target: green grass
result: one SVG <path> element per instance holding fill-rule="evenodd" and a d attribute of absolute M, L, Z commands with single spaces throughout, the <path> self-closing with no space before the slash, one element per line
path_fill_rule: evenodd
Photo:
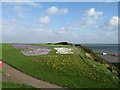
<path fill-rule="evenodd" d="M 38 45 L 46 47 L 52 50 L 48 55 L 34 56 L 25 56 L 20 53 L 20 50 L 16 49 L 11 46 L 13 44 L 3 44 L 3 61 L 7 63 L 21 71 L 36 78 L 47 81 L 51 83 L 56 84 L 60 86 L 72 88 L 114 88 L 118 87 L 118 79 L 117 74 L 110 72 L 105 65 L 99 63 L 94 61 L 93 59 L 89 59 L 84 57 L 85 51 L 80 48 L 78 48 L 73 46 L 61 46 L 63 47 L 69 47 L 74 49 L 74 52 L 78 52 L 80 54 L 69 54 L 65 55 L 61 54 L 55 54 L 56 50 L 54 50 L 54 47 L 62 47 L 58 45 L 56 46 L 54 45 L 50 46 L 52 45 L 36 44 L 37 45 Z M 32 45 L 34 45 L 33 43 Z"/>
<path fill-rule="evenodd" d="M 27 85 L 23 84 L 19 84 L 10 82 L 2 82 L 2 88 L 35 88 L 32 86 Z"/>

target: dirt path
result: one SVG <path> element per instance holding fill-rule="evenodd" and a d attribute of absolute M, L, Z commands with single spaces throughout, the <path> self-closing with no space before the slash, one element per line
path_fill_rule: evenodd
<path fill-rule="evenodd" d="M 44 81 L 40 80 L 34 78 L 19 71 L 8 65 L 4 63 L 3 62 L 3 67 L 2 68 L 5 73 L 8 73 L 6 75 L 2 75 L 2 80 L 5 82 L 14 82 L 18 83 L 23 84 L 31 85 L 37 88 L 61 88 L 61 87 L 54 85 L 51 84 Z"/>

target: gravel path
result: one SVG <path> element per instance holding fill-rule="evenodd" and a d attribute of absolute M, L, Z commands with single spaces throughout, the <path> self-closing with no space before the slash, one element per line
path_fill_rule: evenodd
<path fill-rule="evenodd" d="M 28 75 L 17 70 L 5 63 L 3 63 L 3 67 L 2 68 L 5 73 L 6 73 L 8 74 L 3 74 L 2 76 L 2 80 L 5 82 L 14 82 L 18 83 L 23 84 L 31 85 L 37 88 L 61 88 L 61 87 L 54 85 L 51 84 L 41 80 L 36 79 Z"/>

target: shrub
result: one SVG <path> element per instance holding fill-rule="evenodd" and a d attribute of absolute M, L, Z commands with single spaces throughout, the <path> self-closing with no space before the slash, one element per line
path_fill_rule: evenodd
<path fill-rule="evenodd" d="M 53 43 L 47 43 L 47 45 L 53 45 Z"/>
<path fill-rule="evenodd" d="M 58 42 L 60 43 L 55 43 L 55 45 L 74 45 L 72 43 L 64 42 Z"/>
<path fill-rule="evenodd" d="M 81 44 L 76 44 L 73 46 L 80 46 L 81 48 Z"/>

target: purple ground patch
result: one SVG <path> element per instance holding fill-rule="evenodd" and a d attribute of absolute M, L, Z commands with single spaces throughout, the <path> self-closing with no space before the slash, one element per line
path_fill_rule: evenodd
<path fill-rule="evenodd" d="M 15 47 L 13 48 L 20 49 L 24 49 L 20 51 L 22 52 L 21 53 L 26 56 L 35 56 L 48 54 L 51 50 L 49 49 L 44 49 L 44 48 L 40 46 L 28 45 L 18 45 L 16 44 L 11 46 Z"/>
<path fill-rule="evenodd" d="M 32 56 L 43 55 L 47 54 L 52 50 L 48 49 L 42 49 L 38 48 L 38 49 L 29 50 L 25 50 L 21 51 L 21 53 L 27 56 Z"/>

